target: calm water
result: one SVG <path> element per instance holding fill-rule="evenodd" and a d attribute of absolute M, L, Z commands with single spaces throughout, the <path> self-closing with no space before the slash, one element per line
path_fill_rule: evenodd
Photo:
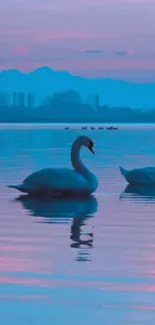
<path fill-rule="evenodd" d="M 134 194 L 132 189 L 125 189 L 127 184 L 120 174 L 118 166 L 131 167 L 155 164 L 155 129 L 124 129 L 116 131 L 81 131 L 77 129 L 71 130 L 52 130 L 48 127 L 43 129 L 0 129 L 0 237 L 0 325 L 41 325 L 64 325 L 68 324 L 81 325 L 85 324 L 94 325 L 155 324 L 155 190 L 137 189 Z M 51 201 L 28 199 L 18 200 L 19 193 L 6 187 L 7 184 L 19 183 L 30 173 L 40 168 L 52 166 L 70 166 L 70 147 L 73 140 L 80 134 L 87 134 L 94 140 L 96 155 L 91 155 L 86 149 L 82 150 L 81 156 L 86 165 L 98 176 L 100 185 L 93 198 L 82 200 L 69 200 Z"/>

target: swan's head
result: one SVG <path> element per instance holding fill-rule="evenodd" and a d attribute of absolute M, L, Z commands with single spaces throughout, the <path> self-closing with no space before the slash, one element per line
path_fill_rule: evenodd
<path fill-rule="evenodd" d="M 94 147 L 93 141 L 91 139 L 87 139 L 89 140 L 88 147 L 88 149 L 94 154 L 95 154 L 94 150 L 93 146 Z"/>
<path fill-rule="evenodd" d="M 93 142 L 89 137 L 85 136 L 79 136 L 75 141 L 75 143 L 78 143 L 81 147 L 81 145 L 85 146 L 94 154 L 95 154 L 94 151 L 94 146 Z"/>

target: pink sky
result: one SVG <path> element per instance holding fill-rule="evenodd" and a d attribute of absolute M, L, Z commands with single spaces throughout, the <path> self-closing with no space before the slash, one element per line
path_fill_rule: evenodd
<path fill-rule="evenodd" d="M 61 69 L 70 71 L 72 73 L 87 76 L 96 76 L 117 77 L 152 80 L 152 71 L 155 71 L 155 0 L 82 0 L 76 2 L 71 0 L 11 0 L 2 0 L 0 3 L 1 18 L 0 23 L 0 69 L 13 68 L 17 68 L 25 71 L 29 71 L 41 65 L 48 65 L 55 69 Z"/>

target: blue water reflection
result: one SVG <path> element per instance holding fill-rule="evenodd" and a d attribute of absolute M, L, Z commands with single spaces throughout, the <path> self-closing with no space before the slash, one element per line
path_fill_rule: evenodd
<path fill-rule="evenodd" d="M 29 211 L 32 216 L 38 216 L 42 217 L 49 218 L 51 219 L 51 223 L 55 218 L 74 218 L 79 217 L 77 218 L 82 218 L 86 215 L 91 215 L 97 212 L 97 208 L 98 204 L 96 198 L 92 196 L 79 198 L 66 198 L 56 197 L 58 198 L 39 197 L 39 198 L 27 195 L 19 196 L 16 200 L 20 201 L 22 203 L 23 207 Z"/>
<path fill-rule="evenodd" d="M 64 223 L 68 222 L 69 219 L 72 219 L 70 231 L 70 239 L 73 241 L 70 245 L 71 248 L 78 248 L 78 255 L 76 259 L 78 261 L 90 261 L 88 249 L 93 247 L 93 232 L 89 233 L 82 233 L 81 228 L 85 225 L 85 221 L 89 218 L 94 216 L 97 211 L 98 205 L 97 199 L 93 196 L 84 197 L 78 198 L 63 198 L 59 197 L 55 198 L 41 197 L 38 198 L 27 195 L 23 195 L 18 197 L 15 201 L 20 201 L 25 209 L 34 217 L 42 217 L 44 218 L 41 222 L 53 224 L 53 223 L 57 224 Z M 88 240 L 80 237 L 89 237 Z"/>
<path fill-rule="evenodd" d="M 50 126 L 35 127 L 31 125 L 24 128 L 0 129 L 0 238 L 0 324 L 5 325 L 40 325 L 44 324 L 49 325 L 53 323 L 57 325 L 71 324 L 78 325 L 84 324 L 95 325 L 112 324 L 123 325 L 154 325 L 155 313 L 155 245 L 154 188 L 134 188 L 128 187 L 124 190 L 127 185 L 117 166 L 121 165 L 129 169 L 146 166 L 153 165 L 155 161 L 155 128 L 151 126 L 147 127 L 121 128 L 116 132 L 95 129 L 91 130 L 71 129 L 67 131 L 59 129 L 52 130 Z M 47 167 L 70 167 L 70 147 L 75 138 L 81 134 L 85 134 L 92 138 L 95 146 L 95 156 L 91 155 L 85 148 L 81 152 L 81 158 L 84 163 L 99 179 L 99 187 L 92 198 L 80 200 L 54 200 L 25 197 L 15 200 L 19 193 L 7 188 L 7 184 L 18 184 L 29 174 L 39 169 Z"/>
<path fill-rule="evenodd" d="M 144 186 L 130 185 L 130 184 L 126 186 L 125 190 L 121 193 L 120 198 L 124 199 L 126 198 L 130 198 L 134 200 L 138 199 L 136 200 L 150 201 L 151 203 L 155 203 L 155 186 Z"/>

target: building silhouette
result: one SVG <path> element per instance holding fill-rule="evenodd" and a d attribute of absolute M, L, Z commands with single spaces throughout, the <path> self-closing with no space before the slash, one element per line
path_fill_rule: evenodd
<path fill-rule="evenodd" d="M 20 92 L 19 94 L 18 92 L 18 106 L 21 107 L 25 107 L 25 93 L 24 92 Z"/>
<path fill-rule="evenodd" d="M 17 93 L 15 91 L 13 94 L 12 103 L 15 108 L 17 105 Z"/>
<path fill-rule="evenodd" d="M 34 96 L 30 91 L 27 96 L 27 107 L 30 108 L 34 107 Z"/>
<path fill-rule="evenodd" d="M 9 94 L 5 92 L 0 92 L 0 106 L 2 107 L 4 107 L 7 106 L 5 107 L 9 106 Z"/>

